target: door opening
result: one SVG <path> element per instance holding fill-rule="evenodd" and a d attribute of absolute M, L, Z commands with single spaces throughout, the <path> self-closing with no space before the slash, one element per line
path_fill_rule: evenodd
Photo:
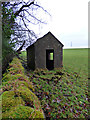
<path fill-rule="evenodd" d="M 54 50 L 50 49 L 48 50 L 46 50 L 46 68 L 49 70 L 53 70 L 54 68 Z"/>

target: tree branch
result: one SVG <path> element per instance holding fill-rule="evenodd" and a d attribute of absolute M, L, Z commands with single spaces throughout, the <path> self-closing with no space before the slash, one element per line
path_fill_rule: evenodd
<path fill-rule="evenodd" d="M 46 24 L 46 23 L 40 20 L 34 16 L 29 13 L 25 8 L 23 11 L 27 12 L 29 15 L 40 23 Z M 23 16 L 27 21 L 32 23 L 32 24 L 36 24 L 34 23 L 33 23 L 29 20 L 24 16 Z"/>
<path fill-rule="evenodd" d="M 28 7 L 32 5 L 33 4 L 35 3 L 33 2 L 31 2 L 31 3 L 27 5 L 24 5 L 13 15 L 18 16 L 20 12 L 21 12 L 24 7 Z"/>
<path fill-rule="evenodd" d="M 51 16 L 49 12 L 46 12 L 48 11 L 44 9 L 44 8 L 37 4 L 34 4 L 34 6 L 36 6 L 40 8 L 44 11 Z"/>
<path fill-rule="evenodd" d="M 17 51 L 18 54 L 20 54 L 20 52 L 22 49 L 25 43 L 25 39 L 22 45 Z"/>
<path fill-rule="evenodd" d="M 35 37 L 36 38 L 37 38 L 34 32 L 28 29 L 28 28 L 22 16 L 22 20 L 29 33 Z M 33 33 L 32 34 L 32 32 L 33 32 Z"/>

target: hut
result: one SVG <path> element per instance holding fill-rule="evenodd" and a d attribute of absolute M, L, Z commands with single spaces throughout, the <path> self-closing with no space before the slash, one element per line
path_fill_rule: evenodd
<path fill-rule="evenodd" d="M 48 68 L 46 69 L 51 70 L 55 68 L 61 68 L 63 65 L 63 47 L 64 45 L 50 32 L 47 33 L 47 34 L 42 37 L 38 39 L 37 40 L 36 42 L 31 45 L 26 49 L 27 51 L 27 64 L 28 68 L 33 69 L 31 70 L 35 70 L 37 68 L 41 68 L 43 69 Z"/>

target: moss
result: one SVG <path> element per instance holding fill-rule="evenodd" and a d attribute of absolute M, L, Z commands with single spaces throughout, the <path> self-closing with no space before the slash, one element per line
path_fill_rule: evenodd
<path fill-rule="evenodd" d="M 33 107 L 34 110 L 36 110 L 36 113 L 33 113 L 32 116 L 38 116 L 35 118 L 40 118 L 40 114 L 41 115 L 39 112 L 41 109 L 40 103 L 36 95 L 27 88 L 22 86 L 21 86 L 16 90 L 18 94 L 18 97 L 15 97 L 15 95 L 14 91 L 7 91 L 2 94 L 2 99 L 3 97 L 2 101 L 3 105 L 2 106 L 2 112 L 6 113 L 2 115 L 6 116 L 4 115 L 7 114 L 9 115 L 9 111 L 14 107 L 21 104 L 21 105 L 25 105 L 25 101 L 26 103 L 30 103 L 29 106 L 29 107 Z M 20 114 L 20 113 L 17 112 L 17 114 L 21 115 Z M 11 115 L 11 112 L 10 113 Z"/>
<path fill-rule="evenodd" d="M 13 79 L 13 75 L 12 75 L 8 73 L 7 75 L 2 78 L 2 82 L 6 82 Z"/>
<path fill-rule="evenodd" d="M 2 87 L 2 83 L 0 86 L 0 90 Z"/>
<path fill-rule="evenodd" d="M 20 118 L 18 119 L 24 118 L 28 118 L 26 119 L 31 118 L 44 118 L 43 112 L 35 110 L 32 108 L 27 106 L 23 106 L 19 105 L 20 106 L 17 106 L 13 108 L 9 111 L 2 114 L 2 117 L 5 118 Z"/>
<path fill-rule="evenodd" d="M 20 60 L 18 58 L 14 57 L 11 63 L 9 64 L 10 68 L 7 70 L 12 74 L 19 73 L 23 74 L 21 73 L 24 73 L 24 69 L 22 65 Z"/>
<path fill-rule="evenodd" d="M 5 82 L 12 80 L 17 80 L 15 79 L 21 80 L 25 80 L 23 81 L 28 80 L 28 77 L 23 74 L 17 74 L 13 75 L 9 73 L 7 75 L 3 77 L 2 81 Z"/>
<path fill-rule="evenodd" d="M 2 97 L 2 106 L 3 118 L 30 118 L 28 117 L 33 118 L 44 118 L 44 117 L 40 104 L 40 102 L 37 97 L 32 91 L 34 91 L 34 86 L 32 85 L 32 81 L 31 83 L 26 75 L 24 75 L 24 69 L 21 64 L 19 59 L 18 58 L 14 58 L 12 62 L 11 61 L 10 66 L 6 75 L 5 73 L 4 76 L 2 80 L 2 84 L 1 89 L 3 90 Z"/>
<path fill-rule="evenodd" d="M 10 81 L 5 81 L 7 82 L 2 82 L 2 87 L 6 85 L 10 85 Z"/>
<path fill-rule="evenodd" d="M 27 88 L 25 87 L 19 86 L 21 87 L 17 90 L 20 95 L 24 101 L 28 102 L 30 105 L 31 106 L 35 107 L 34 104 L 37 103 L 38 103 L 39 107 L 40 105 L 40 103 L 36 95 Z M 39 108 L 40 110 L 40 107 Z"/>
<path fill-rule="evenodd" d="M 12 87 L 16 87 L 17 88 L 21 86 L 26 86 L 27 87 L 34 92 L 35 91 L 32 84 L 30 82 L 20 81 L 17 80 L 13 81 L 3 82 L 3 88 L 2 86 L 3 91 L 8 91 L 12 89 L 14 88 Z"/>
<path fill-rule="evenodd" d="M 14 57 L 12 61 L 12 62 L 8 65 L 12 67 L 14 64 L 21 66 L 22 66 L 21 62 L 21 60 L 16 57 Z M 22 70 L 24 70 L 23 67 L 22 68 Z M 18 69 L 19 69 L 19 68 L 18 67 Z"/>
<path fill-rule="evenodd" d="M 40 75 L 42 74 L 45 75 L 47 74 L 48 69 L 42 69 L 36 68 L 38 69 L 35 69 L 34 73 Z"/>
<path fill-rule="evenodd" d="M 2 81 L 3 89 L 4 90 L 11 90 L 13 86 L 13 82 L 14 84 L 18 84 L 16 86 L 18 85 L 19 87 L 21 84 L 27 87 L 33 91 L 35 91 L 34 88 L 34 87 L 30 81 L 29 83 L 28 77 L 23 74 L 18 74 L 14 75 L 10 74 L 8 74 L 2 79 L 3 83 Z M 15 82 L 16 82 L 17 83 L 15 83 Z"/>
<path fill-rule="evenodd" d="M 2 82 L 3 88 L 2 86 L 3 91 L 8 91 L 12 89 L 14 88 L 12 87 L 17 87 L 18 85 L 18 84 L 17 80 L 13 81 Z"/>
<path fill-rule="evenodd" d="M 3 102 L 2 107 L 2 112 L 6 112 L 4 111 L 8 110 L 12 107 L 14 107 L 18 105 L 19 104 L 25 105 L 25 103 L 22 99 L 21 97 L 15 97 L 15 95 L 14 91 L 7 91 L 3 93 L 2 96 L 2 104 Z"/>
<path fill-rule="evenodd" d="M 2 105 L 1 107 L 2 101 L 2 95 L 0 95 L 0 111 L 2 107 Z"/>
<path fill-rule="evenodd" d="M 33 87 L 34 87 L 29 81 L 28 83 L 24 81 L 20 81 L 19 83 L 20 85 L 28 87 L 28 88 L 34 92 L 35 91 Z"/>
<path fill-rule="evenodd" d="M 7 75 L 2 78 L 2 82 L 6 82 L 12 80 L 20 79 L 23 80 L 28 79 L 26 78 L 28 77 L 23 74 L 17 74 L 13 75 L 9 73 Z"/>

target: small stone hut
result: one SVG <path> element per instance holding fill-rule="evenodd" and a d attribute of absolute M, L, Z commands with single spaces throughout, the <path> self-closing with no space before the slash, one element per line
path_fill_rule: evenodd
<path fill-rule="evenodd" d="M 26 50 L 27 50 L 27 64 L 28 68 L 33 69 L 31 70 L 35 70 L 37 68 L 41 68 L 43 69 L 48 68 L 46 69 L 51 70 L 55 68 L 61 68 L 63 65 L 63 47 L 64 45 L 50 32 L 47 33 L 47 34 L 40 38 L 33 44 L 29 46 Z"/>

